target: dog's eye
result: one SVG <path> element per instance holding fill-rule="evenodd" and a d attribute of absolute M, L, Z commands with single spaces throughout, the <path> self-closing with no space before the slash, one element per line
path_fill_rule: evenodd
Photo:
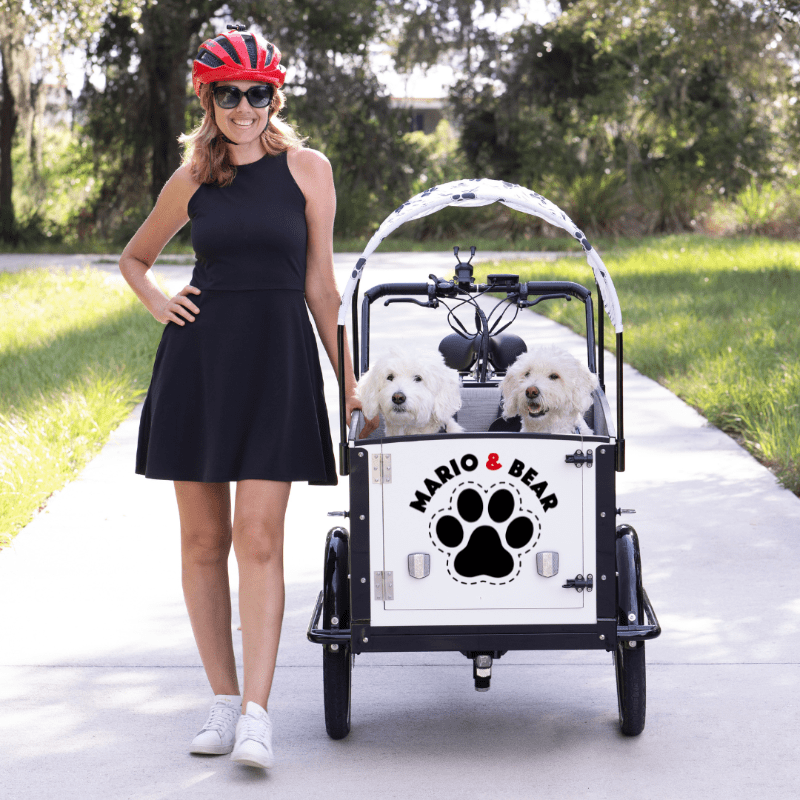
<path fill-rule="evenodd" d="M 529 371 L 527 372 L 526 372 L 524 377 L 526 377 L 526 378 L 530 376 L 530 371 Z"/>
<path fill-rule="evenodd" d="M 393 381 L 394 379 L 394 375 L 390 373 L 387 377 L 386 379 L 389 381 Z"/>
<path fill-rule="evenodd" d="M 414 377 L 414 381 L 417 382 L 422 382 L 422 377 L 418 375 L 415 375 Z"/>
<path fill-rule="evenodd" d="M 558 374 L 554 373 L 553 373 L 549 375 L 549 378 L 552 380 L 557 380 L 561 377 Z"/>

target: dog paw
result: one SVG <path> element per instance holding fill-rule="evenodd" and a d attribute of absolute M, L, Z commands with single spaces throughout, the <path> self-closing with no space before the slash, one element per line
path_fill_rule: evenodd
<path fill-rule="evenodd" d="M 430 534 L 435 546 L 448 556 L 448 571 L 455 580 L 464 583 L 476 583 L 505 584 L 516 578 L 522 568 L 522 556 L 534 548 L 541 534 L 541 523 L 533 512 L 522 508 L 522 498 L 513 486 L 498 483 L 486 490 L 476 484 L 459 490 L 451 498 L 450 506 L 432 517 Z"/>

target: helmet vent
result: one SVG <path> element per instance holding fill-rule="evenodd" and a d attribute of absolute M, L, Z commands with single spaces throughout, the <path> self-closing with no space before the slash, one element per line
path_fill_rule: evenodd
<path fill-rule="evenodd" d="M 244 33 L 242 38 L 246 46 L 250 61 L 250 67 L 253 69 L 257 69 L 257 49 L 255 40 L 251 33 Z"/>
<path fill-rule="evenodd" d="M 224 62 L 219 57 L 207 50 L 203 49 L 197 59 L 200 62 L 214 68 L 222 66 Z"/>
<path fill-rule="evenodd" d="M 216 42 L 225 49 L 235 63 L 242 66 L 239 56 L 233 44 L 223 35 L 216 37 Z"/>

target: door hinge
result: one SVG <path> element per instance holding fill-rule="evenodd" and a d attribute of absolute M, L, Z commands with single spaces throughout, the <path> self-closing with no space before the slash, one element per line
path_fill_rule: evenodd
<path fill-rule="evenodd" d="M 372 483 L 378 484 L 391 483 L 391 454 L 386 454 L 376 453 L 372 455 L 371 473 L 372 477 Z"/>
<path fill-rule="evenodd" d="M 374 599 L 381 601 L 393 600 L 393 571 L 374 571 Z"/>
<path fill-rule="evenodd" d="M 579 468 L 586 463 L 588 468 L 591 468 L 593 464 L 593 451 L 589 448 L 585 455 L 581 450 L 577 450 L 574 454 L 567 455 L 565 458 L 566 463 L 573 463 Z"/>

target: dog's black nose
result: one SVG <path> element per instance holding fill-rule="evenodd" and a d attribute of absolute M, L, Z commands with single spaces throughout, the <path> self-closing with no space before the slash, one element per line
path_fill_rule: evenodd
<path fill-rule="evenodd" d="M 406 396 L 401 392 L 397 392 L 392 395 L 392 402 L 397 405 L 402 405 L 406 400 Z"/>
<path fill-rule="evenodd" d="M 540 392 L 536 386 L 532 386 L 527 388 L 525 392 L 526 396 L 531 399 L 537 398 L 539 396 Z"/>

